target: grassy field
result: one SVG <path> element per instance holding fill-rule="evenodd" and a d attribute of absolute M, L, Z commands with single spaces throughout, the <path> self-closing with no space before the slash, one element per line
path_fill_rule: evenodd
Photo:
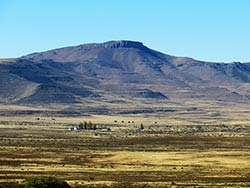
<path fill-rule="evenodd" d="M 119 187 L 214 187 L 250 187 L 250 116 L 248 110 L 239 107 L 214 110 L 209 110 L 209 103 L 203 111 L 179 109 L 178 111 L 155 114 L 103 116 L 65 117 L 51 117 L 34 115 L 28 116 L 0 116 L 0 188 L 6 182 L 21 182 L 26 178 L 32 176 L 54 176 L 65 180 L 74 187 L 89 186 L 110 186 L 119 183 Z M 86 120 L 97 124 L 97 130 L 68 131 L 68 128 L 78 125 L 80 121 Z M 140 129 L 142 122 L 144 129 Z"/>

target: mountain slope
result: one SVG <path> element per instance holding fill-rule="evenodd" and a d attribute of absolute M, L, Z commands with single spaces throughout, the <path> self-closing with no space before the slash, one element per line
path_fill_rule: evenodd
<path fill-rule="evenodd" d="M 54 103 L 61 104 L 69 104 L 114 103 L 133 101 L 139 101 L 146 104 L 151 102 L 163 102 L 179 100 L 198 99 L 203 99 L 229 101 L 241 101 L 248 100 L 250 95 L 250 64 L 234 63 L 214 63 L 198 61 L 190 58 L 176 57 L 164 54 L 148 48 L 140 42 L 128 41 L 111 41 L 106 43 L 96 44 L 87 44 L 76 46 L 57 49 L 39 53 L 35 53 L 15 59 L 0 61 L 0 102 L 5 103 L 30 104 L 37 105 Z"/>

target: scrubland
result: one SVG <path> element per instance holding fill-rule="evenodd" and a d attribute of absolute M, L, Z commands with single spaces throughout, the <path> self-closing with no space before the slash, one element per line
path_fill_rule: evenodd
<path fill-rule="evenodd" d="M 0 116 L 0 185 L 6 185 L 6 183 L 22 183 L 27 177 L 36 176 L 52 176 L 65 180 L 73 187 L 157 187 L 250 187 L 250 132 L 249 113 L 246 108 L 235 107 L 226 109 L 212 110 L 205 107 L 203 111 L 192 108 L 166 112 L 160 114 L 100 115 L 76 117 L 54 117 L 33 115 L 25 116 Z M 68 128 L 76 126 L 82 121 L 90 121 L 98 126 L 96 130 L 68 131 Z"/>

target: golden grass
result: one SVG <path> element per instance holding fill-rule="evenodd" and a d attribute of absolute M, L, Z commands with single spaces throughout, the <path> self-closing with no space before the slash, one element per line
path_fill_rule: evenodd
<path fill-rule="evenodd" d="M 240 187 L 249 185 L 250 163 L 250 153 L 249 136 L 236 133 L 233 137 L 229 135 L 222 135 L 218 136 L 216 132 L 209 135 L 186 135 L 176 134 L 168 135 L 164 134 L 144 135 L 143 132 L 139 135 L 129 135 L 123 132 L 135 128 L 131 125 L 123 125 L 127 129 L 113 129 L 110 133 L 100 130 L 92 131 L 94 130 L 75 132 L 71 132 L 67 131 L 67 123 L 78 122 L 83 118 L 57 118 L 55 123 L 48 117 L 44 120 L 45 125 L 0 125 L 0 182 L 9 181 L 14 179 L 20 181 L 24 178 L 37 175 L 50 175 L 59 177 L 65 179 L 72 184 L 104 184 L 108 185 L 114 182 L 121 182 L 126 181 L 139 184 L 143 183 L 154 186 L 170 186 L 173 182 L 181 186 L 190 185 L 201 186 L 223 186 L 230 184 Z M 132 116 L 119 116 L 115 117 L 103 116 L 86 117 L 96 122 L 103 123 L 110 123 L 110 119 L 119 121 L 122 120 L 127 121 L 132 117 L 137 121 L 146 121 L 149 119 Z M 23 121 L 24 117 L 12 118 L 18 121 Z M 46 122 L 51 125 L 46 127 Z M 31 118 L 27 120 L 32 120 L 37 121 Z"/>
<path fill-rule="evenodd" d="M 183 105 L 176 103 L 163 104 L 162 108 L 174 110 L 170 111 L 144 114 L 110 115 L 93 115 L 77 117 L 50 117 L 42 115 L 18 116 L 0 116 L 0 182 L 7 181 L 14 179 L 20 181 L 27 177 L 37 175 L 51 175 L 65 179 L 72 184 L 104 184 L 108 185 L 114 182 L 120 182 L 124 181 L 155 186 L 198 187 L 240 187 L 250 187 L 250 133 L 248 128 L 237 131 L 215 132 L 187 132 L 183 131 L 175 132 L 167 132 L 175 126 L 177 131 L 186 126 L 194 126 L 221 126 L 250 127 L 250 112 L 248 104 L 221 104 L 211 101 L 196 101 L 189 100 Z M 8 106 L 0 106 L 0 111 L 20 111 L 27 110 L 54 111 L 65 109 L 68 106 L 35 107 L 7 105 Z M 74 132 L 70 132 L 66 129 L 84 121 L 90 121 L 98 125 L 111 128 L 111 132 L 105 129 Z M 139 130 L 141 122 L 145 127 L 144 131 Z M 159 108 L 156 103 L 153 108 Z M 125 108 L 130 109 L 132 105 Z"/>

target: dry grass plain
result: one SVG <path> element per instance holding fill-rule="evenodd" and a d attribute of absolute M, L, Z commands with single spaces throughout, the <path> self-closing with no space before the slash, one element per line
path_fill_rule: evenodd
<path fill-rule="evenodd" d="M 109 186 L 120 183 L 118 187 L 244 187 L 250 187 L 250 113 L 246 106 L 223 107 L 215 106 L 211 107 L 211 104 L 204 104 L 199 109 L 191 108 L 186 109 L 178 107 L 178 110 L 154 114 L 102 116 L 66 117 L 41 117 L 37 115 L 23 116 L 0 116 L 0 186 L 6 182 L 21 182 L 26 178 L 32 176 L 54 176 L 68 181 L 73 187 L 96 186 Z M 84 120 L 97 124 L 97 130 L 68 131 L 68 128 L 73 126 Z M 145 129 L 139 129 L 142 122 Z M 8 107 L 0 107 L 5 110 Z"/>

